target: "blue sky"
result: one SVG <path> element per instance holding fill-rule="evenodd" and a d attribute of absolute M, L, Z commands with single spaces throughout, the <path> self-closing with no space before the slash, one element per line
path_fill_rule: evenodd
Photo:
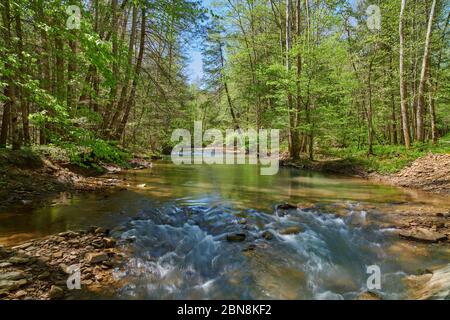
<path fill-rule="evenodd" d="M 196 40 L 187 53 L 189 57 L 190 61 L 188 66 L 187 71 L 188 78 L 191 83 L 196 81 L 197 79 L 201 79 L 203 76 L 203 67 L 201 49 L 200 51 L 198 40 Z M 207 8 L 212 8 L 214 0 L 202 0 L 202 5 Z"/>
<path fill-rule="evenodd" d="M 203 77 L 203 72 L 202 55 L 199 49 L 195 48 L 189 50 L 188 54 L 190 58 L 190 62 L 188 66 L 187 73 L 190 82 L 194 82 Z"/>

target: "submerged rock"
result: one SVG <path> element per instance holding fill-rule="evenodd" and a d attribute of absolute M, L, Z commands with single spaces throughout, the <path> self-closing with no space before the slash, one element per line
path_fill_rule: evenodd
<path fill-rule="evenodd" d="M 274 236 L 270 231 L 267 230 L 262 233 L 262 237 L 266 240 L 270 241 L 271 240 L 275 237 Z"/>
<path fill-rule="evenodd" d="M 299 227 L 297 226 L 293 226 L 284 229 L 280 231 L 280 234 L 285 235 L 291 235 L 298 234 L 304 231 Z"/>
<path fill-rule="evenodd" d="M 238 224 L 245 225 L 248 223 L 247 219 L 243 218 L 239 220 L 238 223 Z"/>
<path fill-rule="evenodd" d="M 243 233 L 237 233 L 233 234 L 229 234 L 226 236 L 226 240 L 229 242 L 241 242 L 245 241 L 246 237 L 247 236 Z"/>
<path fill-rule="evenodd" d="M 295 205 L 289 204 L 290 203 L 286 203 L 284 204 L 278 205 L 276 208 L 276 210 L 293 210 L 299 208 Z"/>
<path fill-rule="evenodd" d="M 411 240 L 427 242 L 431 242 L 433 243 L 446 240 L 447 236 L 436 231 L 430 230 L 431 229 L 419 228 L 403 231 L 398 232 L 400 236 L 406 239 Z"/>
<path fill-rule="evenodd" d="M 252 244 L 242 250 L 244 252 L 250 252 L 255 251 L 257 247 L 255 246 L 257 245 Z"/>

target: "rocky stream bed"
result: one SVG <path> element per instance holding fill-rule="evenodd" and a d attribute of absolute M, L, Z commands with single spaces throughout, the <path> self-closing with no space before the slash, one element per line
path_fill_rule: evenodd
<path fill-rule="evenodd" d="M 46 237 L 8 248 L 0 247 L 0 299 L 31 299 L 35 300 L 58 299 L 74 299 L 91 294 L 94 297 L 102 297 L 113 296 L 115 291 L 119 284 L 112 274 L 113 268 L 119 268 L 126 255 L 122 247 L 118 245 L 114 239 L 108 237 L 109 231 L 102 228 L 94 227 L 89 230 L 76 231 L 69 231 Z M 67 283 L 70 273 L 70 266 L 78 266 L 81 277 L 81 290 L 69 290 Z"/>

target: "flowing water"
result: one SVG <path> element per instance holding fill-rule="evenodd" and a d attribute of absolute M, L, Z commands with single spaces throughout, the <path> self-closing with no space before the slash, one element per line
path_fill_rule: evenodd
<path fill-rule="evenodd" d="M 11 212 L 0 213 L 0 243 L 12 243 L 69 229 L 74 230 L 96 225 L 111 228 L 115 237 L 132 241 L 132 254 L 125 267 L 114 273 L 125 282 L 117 298 L 131 299 L 352 299 L 367 289 L 367 266 L 378 265 L 382 276 L 380 295 L 387 299 L 405 299 L 406 289 L 402 280 L 406 275 L 450 261 L 450 253 L 447 246 L 410 243 L 399 239 L 394 233 L 389 215 L 398 206 L 412 207 L 417 206 L 449 209 L 447 199 L 372 183 L 359 179 L 313 174 L 296 169 L 282 168 L 277 176 L 261 176 L 257 167 L 248 165 L 176 166 L 167 162 L 157 162 L 152 169 L 123 173 L 130 186 L 128 190 L 82 196 L 63 194 L 51 205 L 35 210 L 24 208 Z M 246 233 L 245 242 L 228 242 L 226 236 L 231 233 Z M 276 206 L 286 202 L 300 204 L 301 210 L 276 210 Z M 298 226 L 303 231 L 297 234 L 283 235 L 282 229 Z M 273 240 L 266 240 L 261 236 L 264 231 L 271 231 Z"/>

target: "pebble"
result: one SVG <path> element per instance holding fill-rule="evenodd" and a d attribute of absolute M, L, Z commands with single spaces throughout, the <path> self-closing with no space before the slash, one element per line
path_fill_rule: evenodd
<path fill-rule="evenodd" d="M 6 268 L 11 266 L 12 264 L 8 262 L 3 262 L 1 263 L 0 264 L 0 268 Z"/>
<path fill-rule="evenodd" d="M 39 280 L 43 280 L 48 278 L 50 277 L 50 273 L 47 271 L 44 272 L 38 275 L 37 279 Z"/>
<path fill-rule="evenodd" d="M 99 252 L 101 253 L 88 253 L 85 258 L 88 263 L 93 264 L 99 263 L 104 261 L 108 260 L 108 255 L 105 253 L 103 252 Z"/>
<path fill-rule="evenodd" d="M 33 245 L 31 244 L 33 243 L 26 243 L 16 246 L 12 247 L 13 250 L 16 250 L 25 249 Z"/>
<path fill-rule="evenodd" d="M 63 297 L 64 295 L 64 290 L 58 286 L 52 285 L 51 289 L 50 290 L 49 295 L 50 299 L 59 299 Z"/>
<path fill-rule="evenodd" d="M 27 292 L 23 290 L 18 290 L 20 291 L 17 291 L 15 295 L 17 298 L 21 298 L 26 296 L 27 294 Z"/>
<path fill-rule="evenodd" d="M 13 272 L 9 272 L 0 274 L 0 280 L 17 280 L 26 278 L 25 274 L 23 272 L 17 271 L 11 271 Z"/>
<path fill-rule="evenodd" d="M 18 265 L 25 264 L 29 263 L 31 259 L 26 257 L 12 257 L 7 261 L 10 263 L 14 265 L 16 264 Z"/>

